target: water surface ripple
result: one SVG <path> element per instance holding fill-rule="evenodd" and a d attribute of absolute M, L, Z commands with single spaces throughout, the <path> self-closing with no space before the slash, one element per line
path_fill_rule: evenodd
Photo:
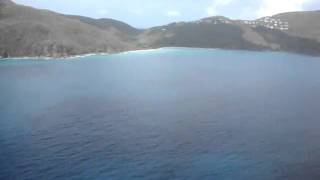
<path fill-rule="evenodd" d="M 169 48 L 151 51 L 133 52 L 115 55 L 86 57 L 81 59 L 54 61 L 22 60 L 0 61 L 0 179 L 6 180 L 25 179 L 64 179 L 68 180 L 107 179 L 117 180 L 132 179 L 161 180 L 165 179 L 202 180 L 246 180 L 250 179 L 263 180 L 307 179 L 312 180 L 320 180 L 320 58 L 280 53 Z"/>

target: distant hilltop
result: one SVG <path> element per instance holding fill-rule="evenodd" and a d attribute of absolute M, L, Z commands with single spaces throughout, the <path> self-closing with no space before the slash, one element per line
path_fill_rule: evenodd
<path fill-rule="evenodd" d="M 249 25 L 254 28 L 259 27 L 257 26 L 262 26 L 271 29 L 275 29 L 283 31 L 285 31 L 289 30 L 290 26 L 289 27 L 289 22 L 283 21 L 281 19 L 277 19 L 272 17 L 264 17 L 257 20 L 249 21 L 238 21 L 241 23 Z"/>
<path fill-rule="evenodd" d="M 224 17 L 219 16 L 211 18 L 207 18 L 200 20 L 194 22 L 198 24 L 204 23 L 223 24 L 231 24 L 248 25 L 254 28 L 256 28 L 259 26 L 271 29 L 275 29 L 283 31 L 288 30 L 289 30 L 289 24 L 288 22 L 284 22 L 280 19 L 276 19 L 272 17 L 265 17 L 255 20 L 232 20 Z"/>
<path fill-rule="evenodd" d="M 166 25 L 145 29 L 138 29 L 119 21 L 111 19 L 96 19 L 80 16 L 65 15 L 46 10 L 41 10 L 17 4 L 9 0 L 0 0 L 0 56 L 5 57 L 39 56 L 52 57 L 65 57 L 82 54 L 95 53 L 114 53 L 132 50 L 167 47 L 189 47 L 212 48 L 253 50 L 262 51 L 283 51 L 320 56 L 320 11 L 294 12 L 280 14 L 255 20 L 234 20 L 221 16 L 210 17 L 195 21 L 189 22 L 177 22 Z"/>

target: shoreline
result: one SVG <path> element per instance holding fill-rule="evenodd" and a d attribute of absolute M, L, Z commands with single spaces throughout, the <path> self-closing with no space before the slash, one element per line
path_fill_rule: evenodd
<path fill-rule="evenodd" d="M 161 48 L 155 48 L 151 49 L 147 49 L 135 50 L 126 51 L 111 53 L 104 52 L 100 53 L 91 53 L 74 55 L 62 57 L 58 57 L 42 56 L 30 56 L 16 57 L 12 57 L 4 58 L 0 57 L 0 61 L 11 60 L 26 60 L 30 59 L 41 60 L 62 60 L 75 59 L 87 57 L 99 55 L 103 56 L 110 55 L 123 54 L 135 52 L 152 51 L 159 49 L 163 49 Z M 168 48 L 170 48 L 169 46 Z"/>
<path fill-rule="evenodd" d="M 17 57 L 1 58 L 0 57 L 0 61 L 3 60 L 26 60 L 30 59 L 41 60 L 64 60 L 71 59 L 82 58 L 90 56 L 99 55 L 110 55 L 110 53 L 90 53 L 86 54 L 82 54 L 69 56 L 63 57 L 58 57 L 42 56 L 29 56 Z"/>
<path fill-rule="evenodd" d="M 25 60 L 32 59 L 36 61 L 38 60 L 45 61 L 50 61 L 55 60 L 53 61 L 66 60 L 71 60 L 83 58 L 93 56 L 97 56 L 102 55 L 100 56 L 117 55 L 126 54 L 130 53 L 147 52 L 159 50 L 164 49 L 188 49 L 209 50 L 217 50 L 234 51 L 255 52 L 261 52 L 280 53 L 293 54 L 302 56 L 306 56 L 319 58 L 320 56 L 318 56 L 306 54 L 292 52 L 282 51 L 262 50 L 254 50 L 234 49 L 213 48 L 192 47 L 162 47 L 158 48 L 142 49 L 136 50 L 132 50 L 119 52 L 111 53 L 104 52 L 100 53 L 90 53 L 84 54 L 74 55 L 63 57 L 57 57 L 43 56 L 39 56 L 31 57 L 33 56 L 16 57 L 12 57 L 4 58 L 0 57 L 0 63 L 1 61 L 14 60 Z"/>

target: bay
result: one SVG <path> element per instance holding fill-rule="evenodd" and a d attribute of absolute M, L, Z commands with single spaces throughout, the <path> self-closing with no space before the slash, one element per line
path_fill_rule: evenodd
<path fill-rule="evenodd" d="M 320 179 L 320 58 L 284 53 L 178 48 L 164 48 L 156 50 L 131 52 L 113 55 L 95 55 L 81 58 L 52 60 L 30 59 L 0 60 L 0 179 L 160 179 L 225 179 L 229 180 L 266 179 Z"/>

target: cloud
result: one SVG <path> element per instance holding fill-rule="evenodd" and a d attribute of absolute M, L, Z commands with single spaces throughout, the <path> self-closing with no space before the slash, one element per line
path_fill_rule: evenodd
<path fill-rule="evenodd" d="M 104 16 L 102 15 L 107 15 L 108 13 L 109 12 L 105 9 L 101 9 L 100 10 L 99 9 L 97 13 L 99 13 L 97 14 Z"/>
<path fill-rule="evenodd" d="M 216 15 L 217 14 L 216 10 L 217 9 L 211 6 L 210 6 L 206 8 L 206 13 L 211 16 Z"/>
<path fill-rule="evenodd" d="M 259 17 L 274 15 L 279 13 L 286 12 L 295 11 L 299 11 L 303 10 L 304 6 L 309 3 L 315 0 L 263 0 L 260 6 L 256 12 L 256 16 Z"/>
<path fill-rule="evenodd" d="M 207 7 L 206 7 L 205 11 L 207 12 L 205 13 L 211 16 L 215 15 L 219 12 L 217 11 L 220 11 L 220 8 L 227 6 L 233 2 L 233 0 L 215 0 Z"/>
<path fill-rule="evenodd" d="M 131 13 L 137 15 L 142 15 L 143 13 L 144 12 L 140 9 L 133 9 L 128 11 Z"/>
<path fill-rule="evenodd" d="M 181 13 L 179 11 L 175 10 L 171 10 L 169 11 L 165 14 L 169 17 L 176 17 L 181 16 Z"/>

